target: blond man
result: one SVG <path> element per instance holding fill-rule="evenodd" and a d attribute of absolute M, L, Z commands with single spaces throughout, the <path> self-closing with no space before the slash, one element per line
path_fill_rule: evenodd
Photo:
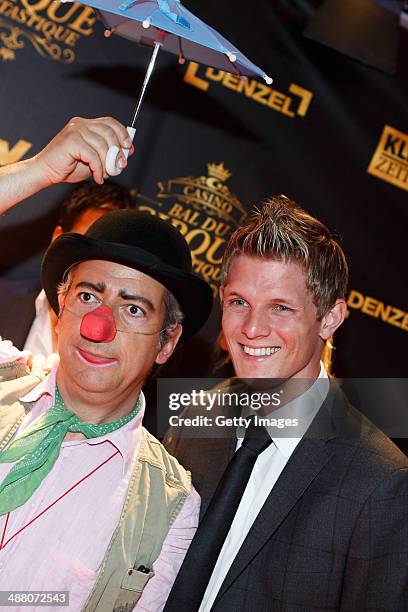
<path fill-rule="evenodd" d="M 284 437 L 272 425 L 259 434 L 255 445 L 250 426 L 244 439 L 188 439 L 188 432 L 173 427 L 164 443 L 193 472 L 195 485 L 202 496 L 202 521 L 167 602 L 165 611 L 233 612 L 310 611 L 405 610 L 408 603 L 408 460 L 390 440 L 350 406 L 336 384 L 329 379 L 320 359 L 325 342 L 343 322 L 346 313 L 347 263 L 340 245 L 325 226 L 289 199 L 280 195 L 256 210 L 231 238 L 224 257 L 224 273 L 220 295 L 223 313 L 222 328 L 237 377 L 244 379 L 263 379 L 263 389 L 290 389 L 301 384 L 304 392 L 270 413 L 275 416 L 282 412 L 299 420 L 303 427 Z M 231 380 L 228 387 L 233 388 L 237 381 Z M 192 417 L 193 407 L 187 411 Z"/>

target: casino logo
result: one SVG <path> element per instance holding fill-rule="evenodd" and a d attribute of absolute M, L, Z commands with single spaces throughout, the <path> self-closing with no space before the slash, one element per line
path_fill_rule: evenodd
<path fill-rule="evenodd" d="M 0 60 L 5 61 L 15 61 L 17 51 L 24 48 L 27 42 L 42 56 L 65 63 L 72 63 L 75 59 L 74 47 L 82 36 L 88 36 L 92 34 L 94 25 L 97 19 L 92 8 L 83 6 L 77 2 L 64 4 L 50 0 L 0 0 Z"/>
<path fill-rule="evenodd" d="M 408 134 L 402 132 L 385 124 L 381 137 L 367 171 L 371 174 L 392 184 L 400 188 L 408 191 Z"/>
<path fill-rule="evenodd" d="M 191 249 L 194 271 L 205 279 L 211 286 L 216 295 L 220 278 L 222 256 L 229 237 L 246 216 L 246 210 L 236 196 L 231 193 L 226 183 L 232 175 L 222 162 L 218 164 L 212 163 L 207 164 L 208 174 L 197 177 L 183 177 L 172 179 L 158 183 L 158 190 L 155 200 L 142 195 L 134 188 L 130 192 L 136 203 L 139 210 L 144 210 L 170 221 L 184 236 Z"/>

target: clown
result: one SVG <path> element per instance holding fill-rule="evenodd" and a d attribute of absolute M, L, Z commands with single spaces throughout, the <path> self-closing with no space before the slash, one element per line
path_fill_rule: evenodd
<path fill-rule="evenodd" d="M 49 302 L 58 314 L 57 332 L 60 363 L 40 384 L 33 384 L 33 375 L 19 379 L 20 387 L 2 398 L 0 473 L 0 590 L 69 592 L 70 610 L 161 610 L 197 526 L 199 498 L 182 466 L 141 426 L 146 402 L 140 389 L 154 363 L 162 364 L 170 357 L 179 339 L 187 339 L 201 327 L 210 312 L 213 296 L 207 284 L 192 273 L 189 248 L 177 230 L 159 218 L 133 211 L 116 211 L 95 222 L 85 235 L 66 233 L 55 240 L 45 254 L 42 266 L 42 283 Z M 17 376 L 22 364 L 17 361 L 2 368 L 3 378 Z"/>

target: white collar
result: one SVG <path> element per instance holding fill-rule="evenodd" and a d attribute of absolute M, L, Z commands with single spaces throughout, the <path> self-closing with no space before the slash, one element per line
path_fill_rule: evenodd
<path fill-rule="evenodd" d="M 298 426 L 293 428 L 293 437 L 288 437 L 291 428 L 278 429 L 272 425 L 265 427 L 271 437 L 274 444 L 286 458 L 290 457 L 299 442 L 317 414 L 327 396 L 330 386 L 329 378 L 322 362 L 320 362 L 320 371 L 318 376 L 311 386 L 300 396 L 273 411 L 265 418 L 276 419 L 298 419 Z M 247 408 L 244 415 L 257 414 L 256 411 Z M 238 447 L 242 442 L 242 438 L 238 437 Z M 277 431 L 283 434 L 277 436 Z"/>

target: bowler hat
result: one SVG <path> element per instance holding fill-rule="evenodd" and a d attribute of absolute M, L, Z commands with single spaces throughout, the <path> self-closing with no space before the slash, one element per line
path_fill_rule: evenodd
<path fill-rule="evenodd" d="M 73 265 L 82 261 L 93 260 L 105 260 L 121 264 L 136 269 L 157 280 L 169 290 L 177 299 L 184 315 L 182 342 L 196 333 L 206 321 L 210 313 L 213 299 L 211 289 L 207 283 L 192 272 L 192 262 L 189 248 L 184 238 L 171 224 L 154 215 L 130 210 L 120 210 L 105 215 L 92 224 L 85 234 L 67 233 L 61 235 L 51 243 L 42 260 L 41 275 L 42 285 L 53 310 L 58 313 L 57 285 L 63 280 L 65 272 Z"/>

